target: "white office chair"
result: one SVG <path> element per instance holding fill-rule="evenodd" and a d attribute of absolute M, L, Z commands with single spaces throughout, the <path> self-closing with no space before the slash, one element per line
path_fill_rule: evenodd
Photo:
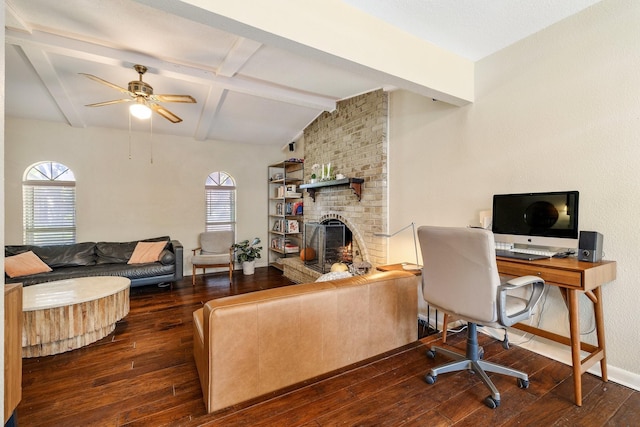
<path fill-rule="evenodd" d="M 455 360 L 432 369 L 425 377 L 425 382 L 435 384 L 438 374 L 466 370 L 475 372 L 492 393 L 483 401 L 490 409 L 500 405 L 500 394 L 485 372 L 492 372 L 516 377 L 520 388 L 529 388 L 528 374 L 483 360 L 483 351 L 477 341 L 477 325 L 505 328 L 528 318 L 543 294 L 544 282 L 541 278 L 533 276 L 518 277 L 501 283 L 495 256 L 495 244 L 493 235 L 489 230 L 470 228 L 456 228 L 421 226 L 417 231 L 423 258 L 422 286 L 424 298 L 430 306 L 466 321 L 468 330 L 465 355 L 434 346 L 426 354 L 433 359 L 438 352 Z M 529 299 L 506 295 L 508 291 L 530 285 Z"/>
<path fill-rule="evenodd" d="M 229 267 L 229 282 L 231 285 L 234 265 L 233 262 L 233 231 L 222 230 L 224 231 L 213 231 L 200 233 L 199 238 L 199 247 L 192 250 L 193 254 L 191 258 L 192 268 L 192 286 L 195 286 L 196 272 L 196 268 L 202 268 L 204 276 L 206 268 L 225 267 Z"/>

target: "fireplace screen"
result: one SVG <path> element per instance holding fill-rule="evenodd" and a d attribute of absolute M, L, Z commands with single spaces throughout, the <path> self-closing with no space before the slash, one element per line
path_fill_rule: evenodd
<path fill-rule="evenodd" d="M 305 249 L 303 253 L 306 266 L 314 269 L 322 273 L 329 272 L 333 263 L 339 262 L 348 263 L 352 263 L 351 242 L 351 233 L 345 225 L 345 224 L 337 220 L 331 220 L 323 223 L 305 223 L 304 228 L 304 235 Z"/>

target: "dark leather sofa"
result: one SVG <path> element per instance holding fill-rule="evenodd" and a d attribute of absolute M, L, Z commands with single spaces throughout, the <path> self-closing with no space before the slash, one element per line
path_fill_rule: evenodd
<path fill-rule="evenodd" d="M 53 270 L 49 272 L 10 278 L 5 273 L 5 283 L 21 283 L 25 286 L 46 282 L 80 277 L 95 276 L 118 276 L 130 278 L 132 287 L 145 285 L 169 283 L 183 279 L 183 246 L 178 240 L 171 240 L 168 236 L 142 240 L 146 242 L 167 241 L 167 245 L 162 252 L 157 262 L 138 264 L 126 264 L 132 255 L 138 241 L 124 242 L 88 242 L 65 245 L 37 246 L 29 245 L 5 245 L 5 257 L 19 254 L 28 251 L 32 251 Z"/>

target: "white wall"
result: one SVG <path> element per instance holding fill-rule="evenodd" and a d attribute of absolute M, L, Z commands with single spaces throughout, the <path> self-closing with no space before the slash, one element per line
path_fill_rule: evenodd
<path fill-rule="evenodd" d="M 74 128 L 61 124 L 7 118 L 5 133 L 5 244 L 22 244 L 22 197 L 21 180 L 26 169 L 37 161 L 50 160 L 62 163 L 74 170 L 77 183 L 77 241 L 123 241 L 166 235 L 183 243 L 185 250 L 185 274 L 192 274 L 188 257 L 197 245 L 197 234 L 205 229 L 204 184 L 209 173 L 221 170 L 234 176 L 237 186 L 237 240 L 250 239 L 257 236 L 266 242 L 267 164 L 286 158 L 280 148 L 215 141 L 196 141 L 192 139 L 143 132 L 131 134 L 131 158 L 129 158 L 129 133 L 125 131 L 96 128 Z M 266 259 L 260 259 L 257 266 L 266 265 Z"/>
<path fill-rule="evenodd" d="M 476 102 L 461 109 L 404 92 L 394 92 L 390 98 L 390 230 L 408 223 L 457 226 L 477 225 L 479 210 L 490 209 L 493 193 L 580 190 L 580 229 L 603 232 L 605 258 L 618 261 L 617 280 L 603 287 L 608 362 L 613 368 L 610 378 L 638 385 L 640 342 L 635 338 L 640 322 L 640 265 L 637 254 L 640 247 L 640 229 L 637 225 L 640 208 L 640 176 L 638 172 L 640 157 L 640 37 L 640 2 L 620 0 L 606 0 L 587 10 L 476 63 Z M 542 326 L 565 334 L 569 331 L 566 310 L 556 289 L 552 289 L 542 317 Z M 412 245 L 393 240 L 391 246 L 392 262 L 413 259 Z M 582 303 L 582 331 L 591 330 L 593 320 L 585 298 Z M 592 333 L 584 336 L 587 341 L 595 341 Z"/>

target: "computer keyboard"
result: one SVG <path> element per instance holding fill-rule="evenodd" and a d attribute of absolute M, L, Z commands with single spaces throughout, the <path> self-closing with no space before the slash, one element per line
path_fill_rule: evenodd
<path fill-rule="evenodd" d="M 529 260 L 529 261 L 542 259 L 551 258 L 549 256 L 537 254 L 532 254 L 526 253 L 516 252 L 512 250 L 502 249 L 496 249 L 496 256 L 518 259 Z"/>
<path fill-rule="evenodd" d="M 552 251 L 541 249 L 510 248 L 508 249 L 496 249 L 496 256 L 500 256 L 508 258 L 525 259 L 531 261 L 538 259 L 550 258 L 557 253 Z"/>
<path fill-rule="evenodd" d="M 533 255 L 539 255 L 547 257 L 553 257 L 557 252 L 541 249 L 517 248 L 512 248 L 511 251 L 514 252 Z"/>

